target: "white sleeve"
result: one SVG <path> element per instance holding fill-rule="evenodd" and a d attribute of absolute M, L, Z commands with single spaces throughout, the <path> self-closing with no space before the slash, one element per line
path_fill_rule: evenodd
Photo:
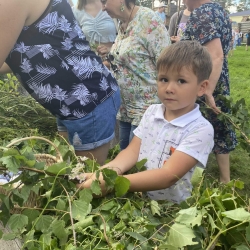
<path fill-rule="evenodd" d="M 185 153 L 196 159 L 201 164 L 197 164 L 203 167 L 205 167 L 207 163 L 208 157 L 212 150 L 214 145 L 214 130 L 212 126 L 209 122 L 205 121 L 198 124 L 185 136 L 178 147 L 175 149 L 177 150 Z"/>

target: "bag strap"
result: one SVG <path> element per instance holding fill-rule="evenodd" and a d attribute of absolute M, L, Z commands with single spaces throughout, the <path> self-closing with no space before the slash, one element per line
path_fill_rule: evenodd
<path fill-rule="evenodd" d="M 178 19 L 176 25 L 174 36 L 177 36 L 178 28 L 180 22 L 184 11 L 182 9 L 179 13 Z"/>
<path fill-rule="evenodd" d="M 116 33 L 118 33 L 119 27 L 118 20 L 115 18 L 113 18 L 114 23 L 116 28 Z"/>

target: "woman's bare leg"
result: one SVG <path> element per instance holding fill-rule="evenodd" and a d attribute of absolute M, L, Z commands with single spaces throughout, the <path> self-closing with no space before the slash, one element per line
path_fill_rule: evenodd
<path fill-rule="evenodd" d="M 75 151 L 76 155 L 79 156 L 85 156 L 91 159 L 95 159 L 100 165 L 102 165 L 106 162 L 105 161 L 107 158 L 110 147 L 110 143 L 108 143 L 101 146 L 91 150 L 85 151 Z"/>
<path fill-rule="evenodd" d="M 216 159 L 219 167 L 220 177 L 220 182 L 224 183 L 228 183 L 230 180 L 230 165 L 229 154 L 216 154 Z"/>
<path fill-rule="evenodd" d="M 103 165 L 105 162 L 107 158 L 110 147 L 110 143 L 108 143 L 101 146 L 91 150 L 83 151 L 78 151 L 76 150 L 75 152 L 77 156 L 85 156 L 91 159 L 95 159 L 100 165 Z M 68 142 L 68 133 L 66 132 L 59 132 L 59 136 L 60 135 L 66 139 Z"/>

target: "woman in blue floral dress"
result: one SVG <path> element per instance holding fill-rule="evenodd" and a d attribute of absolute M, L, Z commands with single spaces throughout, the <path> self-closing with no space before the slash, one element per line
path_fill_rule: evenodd
<path fill-rule="evenodd" d="M 229 113 L 229 109 L 225 105 L 222 100 L 218 100 L 218 95 L 226 96 L 230 96 L 229 78 L 227 57 L 230 47 L 230 42 L 232 38 L 232 30 L 229 17 L 225 10 L 219 4 L 206 0 L 187 0 L 186 4 L 188 8 L 192 12 L 188 21 L 185 33 L 183 39 L 188 40 L 196 40 L 206 47 L 210 53 L 213 63 L 213 70 L 210 77 L 208 90 L 205 96 L 206 103 L 211 107 L 213 111 L 208 112 L 208 119 L 213 125 L 215 132 L 215 139 L 214 153 L 215 153 L 220 172 L 220 182 L 226 182 L 230 181 L 230 173 L 229 152 L 233 150 L 237 143 L 236 136 L 229 124 L 226 124 L 217 118 L 217 114 L 221 111 L 225 113 Z"/>

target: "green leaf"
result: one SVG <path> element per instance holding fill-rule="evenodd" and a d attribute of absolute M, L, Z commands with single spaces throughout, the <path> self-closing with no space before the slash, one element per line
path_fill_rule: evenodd
<path fill-rule="evenodd" d="M 22 202 L 26 202 L 30 196 L 30 193 L 32 186 L 26 185 L 24 185 L 21 189 L 20 193 L 22 198 L 23 198 L 24 201 Z"/>
<path fill-rule="evenodd" d="M 196 167 L 193 174 L 191 178 L 191 183 L 193 187 L 194 187 L 198 186 L 201 182 L 204 170 L 205 169 L 199 168 L 201 167 Z"/>
<path fill-rule="evenodd" d="M 62 199 L 59 198 L 57 204 L 56 209 L 59 210 L 64 210 L 66 207 L 66 202 Z"/>
<path fill-rule="evenodd" d="M 134 232 L 126 232 L 126 234 L 141 242 L 147 241 L 147 238 L 143 237 L 141 234 Z"/>
<path fill-rule="evenodd" d="M 141 170 L 143 168 L 147 161 L 147 159 L 142 159 L 142 160 L 136 163 L 136 165 L 135 165 L 138 170 Z"/>
<path fill-rule="evenodd" d="M 167 250 L 165 249 L 170 250 L 178 250 L 181 248 L 177 247 L 171 245 L 165 244 L 162 245 L 161 246 L 160 244 L 159 249 L 163 250 Z"/>
<path fill-rule="evenodd" d="M 94 221 L 93 220 L 95 216 L 93 214 L 92 216 L 88 216 L 84 219 L 79 221 L 80 222 L 75 223 L 74 226 L 76 230 L 81 230 L 89 226 L 94 224 Z M 71 229 L 71 226 L 69 226 L 69 229 Z"/>
<path fill-rule="evenodd" d="M 80 199 L 85 201 L 85 202 L 89 203 L 91 202 L 93 198 L 92 193 L 90 189 L 84 189 L 80 191 L 79 194 Z"/>
<path fill-rule="evenodd" d="M 185 225 L 179 224 L 180 223 L 176 223 L 170 228 L 169 233 L 169 235 L 167 239 L 167 244 L 170 245 L 181 248 L 185 246 L 195 245 L 199 243 L 192 241 L 195 237 L 193 230 Z"/>
<path fill-rule="evenodd" d="M 0 158 L 0 160 L 5 166 L 6 164 L 7 169 L 11 172 L 15 174 L 17 174 L 19 170 L 18 168 L 20 167 L 19 163 L 15 157 L 13 156 L 8 156 Z"/>
<path fill-rule="evenodd" d="M 122 176 L 118 176 L 115 181 L 115 195 L 118 197 L 120 197 L 127 193 L 129 189 L 130 185 L 130 181 L 126 178 Z"/>
<path fill-rule="evenodd" d="M 4 234 L 2 238 L 2 240 L 6 241 L 13 240 L 18 236 L 14 233 L 6 233 L 8 234 Z"/>
<path fill-rule="evenodd" d="M 22 164 L 23 165 L 27 167 L 33 167 L 35 165 L 36 161 L 34 160 L 30 160 L 28 159 L 24 156 L 19 154 L 19 155 L 14 156 L 17 158 L 15 159 L 18 159 Z"/>
<path fill-rule="evenodd" d="M 113 200 L 112 200 L 110 201 L 109 201 L 100 206 L 100 211 L 109 211 L 118 204 Z"/>
<path fill-rule="evenodd" d="M 13 214 L 8 221 L 7 226 L 9 226 L 12 231 L 15 232 L 16 232 L 24 228 L 28 223 L 28 217 L 26 215 L 18 214 Z"/>
<path fill-rule="evenodd" d="M 250 222 L 247 228 L 246 226 L 246 238 L 250 244 Z"/>
<path fill-rule="evenodd" d="M 238 221 L 250 221 L 250 213 L 248 212 L 243 208 L 238 208 L 230 211 L 222 212 L 222 215 L 233 220 Z"/>
<path fill-rule="evenodd" d="M 240 245 L 235 247 L 235 250 L 249 250 L 249 247 L 244 244 L 242 244 Z"/>
<path fill-rule="evenodd" d="M 176 219 L 176 222 L 178 222 L 182 224 L 184 224 L 189 227 L 193 227 L 196 225 L 200 227 L 203 216 L 206 212 L 205 210 L 197 210 L 197 208 L 195 207 L 191 207 L 187 209 L 183 209 L 178 212 L 179 215 L 178 216 Z"/>
<path fill-rule="evenodd" d="M 107 189 L 108 190 L 112 190 L 114 187 L 116 179 L 118 175 L 117 175 L 116 171 L 112 170 L 113 169 L 104 168 L 102 171 L 104 182 L 105 180 L 105 185 Z"/>
<path fill-rule="evenodd" d="M 41 183 L 38 183 L 31 188 L 31 189 L 35 194 L 39 194 L 39 190 L 42 185 Z"/>
<path fill-rule="evenodd" d="M 38 211 L 35 209 L 25 209 L 22 213 L 22 214 L 27 216 L 28 218 L 28 222 L 31 223 L 37 219 L 40 214 L 39 211 Z"/>
<path fill-rule="evenodd" d="M 244 182 L 243 182 L 239 180 L 232 180 L 225 185 L 231 188 L 234 187 L 236 187 L 241 190 L 244 188 Z"/>
<path fill-rule="evenodd" d="M 42 243 L 42 248 L 45 249 L 48 247 L 46 246 L 50 246 L 51 242 L 51 233 L 45 233 L 41 235 L 39 241 L 40 242 Z"/>
<path fill-rule="evenodd" d="M 37 219 L 35 223 L 35 229 L 44 233 L 48 232 L 48 231 L 53 220 L 53 217 L 48 215 L 43 215 Z"/>
<path fill-rule="evenodd" d="M 69 244 L 66 248 L 65 250 L 77 250 L 77 246 L 76 248 L 73 244 Z"/>
<path fill-rule="evenodd" d="M 17 149 L 11 148 L 6 151 L 4 151 L 3 155 L 4 157 L 9 156 L 16 156 L 20 155 L 19 151 Z"/>
<path fill-rule="evenodd" d="M 153 215 L 158 214 L 160 216 L 161 215 L 160 210 L 161 210 L 157 201 L 153 200 L 152 201 L 151 199 L 150 204 L 151 211 Z"/>
<path fill-rule="evenodd" d="M 66 170 L 69 170 L 69 167 L 66 162 L 60 162 L 62 163 L 57 163 L 47 167 L 46 170 L 46 172 L 51 173 L 57 175 L 57 174 L 62 175 L 67 173 L 68 171 Z"/>
<path fill-rule="evenodd" d="M 102 191 L 98 180 L 94 180 L 91 185 L 91 188 L 92 192 L 96 195 L 101 195 L 102 193 Z"/>
<path fill-rule="evenodd" d="M 214 230 L 218 228 L 213 219 L 211 215 L 210 214 L 206 214 L 208 215 L 209 223 L 213 231 L 212 232 L 214 232 Z"/>
<path fill-rule="evenodd" d="M 75 219 L 80 220 L 85 218 L 90 212 L 92 207 L 91 204 L 81 200 L 76 200 L 72 202 L 72 217 Z"/>
<path fill-rule="evenodd" d="M 61 220 L 57 220 L 53 221 L 53 222 L 51 226 L 52 230 L 52 231 L 55 235 L 57 237 L 60 239 L 60 244 L 63 245 L 67 242 L 68 238 L 68 235 L 65 229 L 65 222 Z"/>
<path fill-rule="evenodd" d="M 31 230 L 25 235 L 24 236 L 24 240 L 23 238 L 24 244 L 23 248 L 24 247 L 26 247 L 28 249 L 32 249 L 33 246 L 34 248 L 34 241 L 33 243 L 35 230 Z"/>

